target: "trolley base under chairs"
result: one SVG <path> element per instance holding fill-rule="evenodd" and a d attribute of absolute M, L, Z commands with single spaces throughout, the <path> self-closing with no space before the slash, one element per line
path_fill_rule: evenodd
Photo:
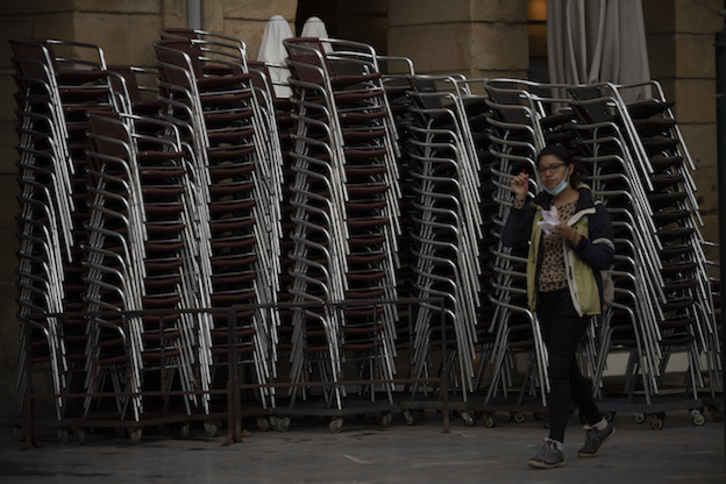
<path fill-rule="evenodd" d="M 187 438 L 192 431 L 203 430 L 207 437 L 215 437 L 227 418 L 226 406 L 214 412 L 206 412 L 199 408 L 193 408 L 191 412 L 183 402 L 190 397 L 201 398 L 205 394 L 200 388 L 184 389 L 179 387 L 177 373 L 179 352 L 161 345 L 159 351 L 147 351 L 144 356 L 146 367 L 143 389 L 136 393 L 125 386 L 128 381 L 127 357 L 119 353 L 108 353 L 118 341 L 107 340 L 98 346 L 107 350 L 106 356 L 97 362 L 106 366 L 106 371 L 101 374 L 98 388 L 91 394 L 83 388 L 82 376 L 87 372 L 76 369 L 79 374 L 67 379 L 69 384 L 60 395 L 48 388 L 46 378 L 39 378 L 35 370 L 27 371 L 27 384 L 25 398 L 24 421 L 18 424 L 17 431 L 23 434 L 26 449 L 37 445 L 36 436 L 39 429 L 52 429 L 61 445 L 71 440 L 83 443 L 89 433 L 102 434 L 106 432 L 114 435 L 128 437 L 132 443 L 139 443 L 144 434 L 162 437 Z M 85 327 L 91 319 L 107 321 L 112 324 L 124 317 L 143 319 L 149 327 L 156 325 L 161 329 L 159 337 L 172 339 L 178 336 L 175 330 L 163 329 L 173 327 L 173 321 L 180 317 L 180 313 L 170 314 L 164 310 L 149 309 L 141 312 L 124 315 L 117 311 L 107 312 L 69 312 L 61 314 L 46 314 L 42 318 L 52 318 L 65 325 L 70 324 L 65 321 L 81 321 Z M 50 420 L 44 417 L 45 400 L 63 398 L 65 414 Z M 123 418 L 124 409 L 119 409 L 119 405 L 127 407 L 126 413 L 132 413 L 133 399 L 143 397 L 143 412 L 138 419 Z M 84 402 L 90 395 L 94 398 L 92 406 L 84 413 Z M 70 359 L 70 362 L 83 367 L 84 362 Z M 226 394 L 226 389 L 211 392 Z M 153 337 L 149 335 L 146 339 L 148 345 Z M 32 319 L 39 316 L 31 314 Z"/>
<path fill-rule="evenodd" d="M 619 413 L 631 416 L 638 423 L 648 422 L 652 429 L 659 430 L 663 428 L 668 412 L 683 410 L 688 410 L 693 424 L 699 426 L 704 425 L 707 421 L 706 414 L 714 421 L 719 422 L 723 421 L 723 413 L 717 399 L 706 396 L 693 395 L 689 388 L 688 377 L 677 371 L 661 378 L 661 384 L 657 395 L 652 395 L 640 388 L 629 391 L 623 391 L 629 377 L 626 375 L 606 376 L 601 380 L 603 397 L 596 400 L 599 410 L 609 419 Z M 627 367 L 633 371 L 637 371 L 637 365 L 632 361 L 635 357 L 630 353 L 622 353 L 613 349 L 611 357 L 625 357 L 629 359 Z"/>
<path fill-rule="evenodd" d="M 264 386 L 276 389 L 277 404 L 275 408 L 263 409 L 252 395 L 260 389 L 259 383 L 246 382 L 243 374 L 234 374 L 230 385 L 234 405 L 230 407 L 230 429 L 240 429 L 244 418 L 255 417 L 259 430 L 287 431 L 296 425 L 322 421 L 327 423 L 328 431 L 335 433 L 340 432 L 350 416 L 361 422 L 371 422 L 386 427 L 391 424 L 395 413 L 402 411 L 408 424 L 413 424 L 416 413 L 434 409 L 442 411 L 446 432 L 449 424 L 449 397 L 446 385 L 439 377 L 412 378 L 405 365 L 401 367 L 405 374 L 397 374 L 392 378 L 384 378 L 376 371 L 376 363 L 369 357 L 376 354 L 379 345 L 371 334 L 371 329 L 366 323 L 356 328 L 354 323 L 356 318 L 366 318 L 383 312 L 383 307 L 388 304 L 409 308 L 402 310 L 404 314 L 412 313 L 412 307 L 422 303 L 420 299 L 405 298 L 396 300 L 363 300 L 335 303 L 311 302 L 307 303 L 281 302 L 277 308 L 284 314 L 303 313 L 308 309 L 322 305 L 342 311 L 347 309 L 353 325 L 347 334 L 349 344 L 341 346 L 343 367 L 342 376 L 334 381 L 324 375 L 329 369 L 328 355 L 330 348 L 321 328 L 305 332 L 311 338 L 303 364 L 315 374 L 313 378 L 295 382 L 281 370 L 279 377 L 271 380 Z M 433 388 L 428 398 L 411 398 L 409 391 L 413 384 Z M 335 406 L 336 390 L 342 401 L 342 407 Z M 374 333 L 383 331 L 380 323 L 372 328 Z M 437 306 L 442 302 L 433 298 L 427 303 Z M 318 309 L 308 315 L 315 319 L 319 318 Z M 241 434 L 233 432 L 231 437 L 234 441 Z"/>
<path fill-rule="evenodd" d="M 629 301 L 617 302 L 623 289 L 616 289 L 616 297 L 611 310 L 612 314 L 606 320 L 606 335 L 602 335 L 604 345 L 601 349 L 601 359 L 596 365 L 594 377 L 596 401 L 599 409 L 609 418 L 618 413 L 630 414 L 637 423 L 648 422 L 655 431 L 663 428 L 666 413 L 679 410 L 689 410 L 694 425 L 702 425 L 706 422 L 704 409 L 706 405 L 714 421 L 721 421 L 724 417 L 712 394 L 704 396 L 699 390 L 704 384 L 700 379 L 700 363 L 693 360 L 702 358 L 694 348 L 694 337 L 689 334 L 674 335 L 669 339 L 673 346 L 662 345 L 665 356 L 656 370 L 657 375 L 653 375 L 651 351 L 644 347 L 646 335 L 638 332 L 637 317 Z M 686 367 L 683 371 L 667 371 L 668 360 L 679 355 L 685 355 Z M 625 361 L 624 370 L 607 372 L 605 360 L 613 367 L 618 361 Z M 673 328 L 683 328 L 689 321 L 673 321 Z"/>

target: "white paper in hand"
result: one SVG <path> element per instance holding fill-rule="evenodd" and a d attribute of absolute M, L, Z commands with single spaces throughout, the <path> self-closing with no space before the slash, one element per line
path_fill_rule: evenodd
<path fill-rule="evenodd" d="M 553 205 L 551 210 L 543 210 L 542 212 L 543 220 L 538 222 L 539 227 L 547 234 L 551 234 L 552 229 L 560 223 L 558 215 L 556 206 Z"/>

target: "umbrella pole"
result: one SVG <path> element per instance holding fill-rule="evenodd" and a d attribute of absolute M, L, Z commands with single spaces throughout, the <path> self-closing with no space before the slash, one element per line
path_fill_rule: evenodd
<path fill-rule="evenodd" d="M 201 29 L 201 0 L 187 0 L 187 28 L 198 30 Z"/>

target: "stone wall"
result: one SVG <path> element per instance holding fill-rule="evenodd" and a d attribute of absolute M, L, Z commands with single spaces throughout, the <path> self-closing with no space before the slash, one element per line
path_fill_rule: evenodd
<path fill-rule="evenodd" d="M 202 2 L 203 8 L 202 16 L 204 29 L 214 32 L 221 32 L 227 35 L 243 39 L 247 45 L 249 58 L 256 59 L 267 21 L 274 15 L 280 15 L 289 20 L 293 31 L 297 4 L 297 0 L 206 0 Z"/>
<path fill-rule="evenodd" d="M 528 66 L 527 0 L 497 0 L 485 2 L 473 0 L 451 0 L 446 2 L 446 8 L 442 8 L 442 3 L 436 0 L 390 0 L 389 5 L 389 27 L 388 36 L 389 54 L 411 57 L 418 72 L 433 73 L 464 73 L 468 78 L 491 77 L 512 77 L 525 78 Z"/>

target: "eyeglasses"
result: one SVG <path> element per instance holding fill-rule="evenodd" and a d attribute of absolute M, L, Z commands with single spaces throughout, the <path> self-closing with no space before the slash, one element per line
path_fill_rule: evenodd
<path fill-rule="evenodd" d="M 540 175 L 545 175 L 546 173 L 553 174 L 557 173 L 560 169 L 561 167 L 566 166 L 566 163 L 561 163 L 557 164 L 554 164 L 547 167 L 538 168 L 537 171 Z"/>

